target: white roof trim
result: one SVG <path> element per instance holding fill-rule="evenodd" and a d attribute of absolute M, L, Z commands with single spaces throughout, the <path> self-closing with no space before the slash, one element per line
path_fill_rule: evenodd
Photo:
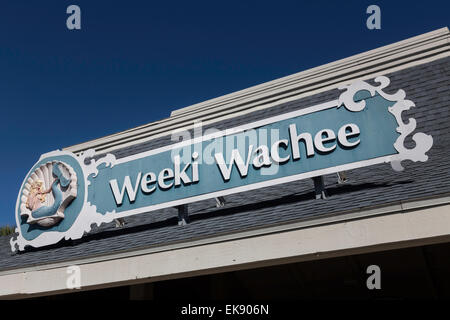
<path fill-rule="evenodd" d="M 66 267 L 75 265 L 80 268 L 81 280 L 81 290 L 86 290 L 170 279 L 246 269 L 273 265 L 371 252 L 376 251 L 447 242 L 450 236 L 450 216 L 449 205 L 438 205 L 420 209 L 415 207 L 422 204 L 414 204 L 415 211 L 401 205 L 389 213 L 374 215 L 371 210 L 358 219 L 323 223 L 319 225 L 287 230 L 275 230 L 264 234 L 248 235 L 243 237 L 168 249 L 161 251 L 134 252 L 134 255 L 113 255 L 107 259 L 74 261 L 70 264 L 60 264 L 38 269 L 17 270 L 13 273 L 0 273 L 0 298 L 18 298 L 72 292 L 67 287 L 68 274 Z"/>
<path fill-rule="evenodd" d="M 105 153 L 117 149 L 151 140 L 169 134 L 174 130 L 193 128 L 194 121 L 201 121 L 205 125 L 259 110 L 321 92 L 333 89 L 356 79 L 365 79 L 411 67 L 445 57 L 450 56 L 450 30 L 446 27 L 440 29 L 343 59 L 278 79 L 177 110 L 172 112 L 171 117 L 147 124 L 111 135 L 72 146 L 63 149 L 75 153 L 92 148 L 99 152 Z"/>
<path fill-rule="evenodd" d="M 450 194 L 444 194 L 438 197 L 424 198 L 411 201 L 399 201 L 388 205 L 371 208 L 362 208 L 327 217 L 302 220 L 295 222 L 291 222 L 267 227 L 251 229 L 238 232 L 226 233 L 209 237 L 192 240 L 178 242 L 162 246 L 158 245 L 140 249 L 124 250 L 120 252 L 95 255 L 89 257 L 53 263 L 35 265 L 23 268 L 16 268 L 0 271 L 0 278 L 5 275 L 44 270 L 96 262 L 121 259 L 128 257 L 143 255 L 192 247 L 248 238 L 252 238 L 275 233 L 285 232 L 307 228 L 313 228 L 324 225 L 338 223 L 345 223 L 354 220 L 386 215 L 410 212 L 423 210 L 434 207 L 450 207 Z"/>

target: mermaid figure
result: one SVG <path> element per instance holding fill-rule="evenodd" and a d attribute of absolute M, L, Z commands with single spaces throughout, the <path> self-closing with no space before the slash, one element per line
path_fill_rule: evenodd
<path fill-rule="evenodd" d="M 63 194 L 58 185 L 59 184 L 64 188 L 70 184 L 71 179 L 65 178 L 59 168 L 56 164 L 53 168 L 52 172 L 56 177 L 51 186 L 46 190 L 43 189 L 43 182 L 39 180 L 33 183 L 31 190 L 26 203 L 27 208 L 31 210 L 31 214 L 33 218 L 37 219 L 38 218 L 47 217 L 55 215 L 60 207 L 63 200 Z M 50 193 L 51 190 L 54 198 L 53 204 L 49 206 L 42 206 L 46 199 L 46 194 Z"/>

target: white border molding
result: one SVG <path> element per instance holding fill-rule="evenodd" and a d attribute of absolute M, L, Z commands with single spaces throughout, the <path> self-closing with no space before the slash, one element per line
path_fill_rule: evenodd
<path fill-rule="evenodd" d="M 343 59 L 285 77 L 268 82 L 174 111 L 169 118 L 157 121 L 121 132 L 66 148 L 64 150 L 76 153 L 94 148 L 97 153 L 105 153 L 125 147 L 138 144 L 170 134 L 173 130 L 192 129 L 195 121 L 201 120 L 206 125 L 252 112 L 321 92 L 340 87 L 357 79 L 366 80 L 384 74 L 404 69 L 450 56 L 450 30 L 446 27 L 440 29 Z"/>
<path fill-rule="evenodd" d="M 338 107 L 344 105 L 347 110 L 354 112 L 358 112 L 364 109 L 367 101 L 363 100 L 355 102 L 354 97 L 357 92 L 364 90 L 369 91 L 373 97 L 377 93 L 381 95 L 384 99 L 395 102 L 394 105 L 388 108 L 389 112 L 394 116 L 397 122 L 398 126 L 396 130 L 400 135 L 394 144 L 394 148 L 398 151 L 398 154 L 393 156 L 389 160 L 393 169 L 397 171 L 401 171 L 405 168 L 400 164 L 404 160 L 427 162 L 428 158 L 426 154 L 433 145 L 433 140 L 432 136 L 419 132 L 415 133 L 412 137 L 415 143 L 415 147 L 411 149 L 406 148 L 404 144 L 406 138 L 409 134 L 413 133 L 416 128 L 416 120 L 413 118 L 409 118 L 406 124 L 402 118 L 402 112 L 416 106 L 411 100 L 405 100 L 406 94 L 403 90 L 399 90 L 394 94 L 388 94 L 383 91 L 390 83 L 389 77 L 381 76 L 375 77 L 375 82 L 381 84 L 378 86 L 373 86 L 363 81 L 359 80 L 338 89 L 347 90 L 339 96 L 338 103 Z"/>

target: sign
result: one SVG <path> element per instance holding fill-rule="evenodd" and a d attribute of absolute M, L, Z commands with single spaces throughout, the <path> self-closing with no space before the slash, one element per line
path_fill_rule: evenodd
<path fill-rule="evenodd" d="M 91 225 L 110 222 L 114 219 L 202 200 L 294 181 L 385 162 L 390 162 L 394 170 L 403 170 L 401 162 L 407 160 L 427 162 L 427 153 L 433 143 L 432 137 L 423 133 L 414 133 L 417 121 L 410 119 L 406 124 L 402 119 L 402 112 L 414 107 L 414 102 L 405 99 L 405 92 L 401 90 L 391 96 L 382 90 L 389 85 L 388 77 L 379 77 L 374 80 L 380 85 L 374 86 L 360 80 L 341 88 L 343 92 L 337 100 L 287 113 L 222 131 L 217 131 L 160 148 L 118 159 L 110 153 L 94 161 L 95 151 L 89 150 L 77 156 L 69 152 L 57 151 L 44 154 L 27 175 L 20 190 L 16 206 L 16 218 L 19 236 L 11 241 L 12 250 L 23 250 L 28 245 L 36 247 L 52 244 L 62 239 L 78 239 L 91 230 Z M 408 150 L 404 145 L 405 138 L 411 134 L 416 146 Z"/>

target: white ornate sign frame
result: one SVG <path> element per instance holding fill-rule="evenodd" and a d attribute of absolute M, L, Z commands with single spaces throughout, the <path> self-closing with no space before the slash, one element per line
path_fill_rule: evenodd
<path fill-rule="evenodd" d="M 402 113 L 415 106 L 414 102 L 405 99 L 405 92 L 400 90 L 394 94 L 388 94 L 383 91 L 389 84 L 389 79 L 383 75 L 374 79 L 378 86 L 373 86 L 363 81 L 356 81 L 340 88 L 343 92 L 337 100 L 306 108 L 251 123 L 178 143 L 116 160 L 114 155 L 108 154 L 96 161 L 92 159 L 95 154 L 94 150 L 89 150 L 77 156 L 71 153 L 63 151 L 54 151 L 41 156 L 40 162 L 50 157 L 69 156 L 75 159 L 82 169 L 83 176 L 77 179 L 84 179 L 84 200 L 82 208 L 72 226 L 66 232 L 52 231 L 44 232 L 32 240 L 27 240 L 21 232 L 21 228 L 16 228 L 17 238 L 10 241 L 12 251 L 19 250 L 24 250 L 27 245 L 37 247 L 53 244 L 63 239 L 78 239 L 91 230 L 93 224 L 99 226 L 103 223 L 107 223 L 115 219 L 169 207 L 190 203 L 197 201 L 260 188 L 302 179 L 348 170 L 380 163 L 389 162 L 394 170 L 399 171 L 403 170 L 402 161 L 407 160 L 424 162 L 428 160 L 427 153 L 433 145 L 433 137 L 424 133 L 414 133 L 412 137 L 416 144 L 414 148 L 410 149 L 406 148 L 404 144 L 406 137 L 414 132 L 416 128 L 416 119 L 410 118 L 406 124 L 402 119 Z M 377 93 L 386 99 L 396 103 L 387 110 L 395 117 L 398 126 L 396 130 L 400 135 L 393 145 L 398 154 L 366 160 L 276 179 L 264 182 L 255 183 L 169 202 L 117 213 L 115 211 L 98 214 L 96 206 L 88 201 L 89 177 L 95 178 L 99 172 L 98 168 L 101 164 L 112 167 L 116 165 L 162 152 L 178 148 L 201 141 L 205 141 L 240 132 L 268 124 L 306 114 L 343 106 L 351 112 L 360 112 L 367 106 L 364 100 L 354 102 L 354 95 L 361 90 L 367 90 L 373 96 Z M 21 195 L 19 194 L 16 205 L 16 212 L 20 211 Z M 19 218 L 16 214 L 16 224 L 20 225 Z M 21 187 L 21 192 L 26 182 L 26 178 Z"/>

